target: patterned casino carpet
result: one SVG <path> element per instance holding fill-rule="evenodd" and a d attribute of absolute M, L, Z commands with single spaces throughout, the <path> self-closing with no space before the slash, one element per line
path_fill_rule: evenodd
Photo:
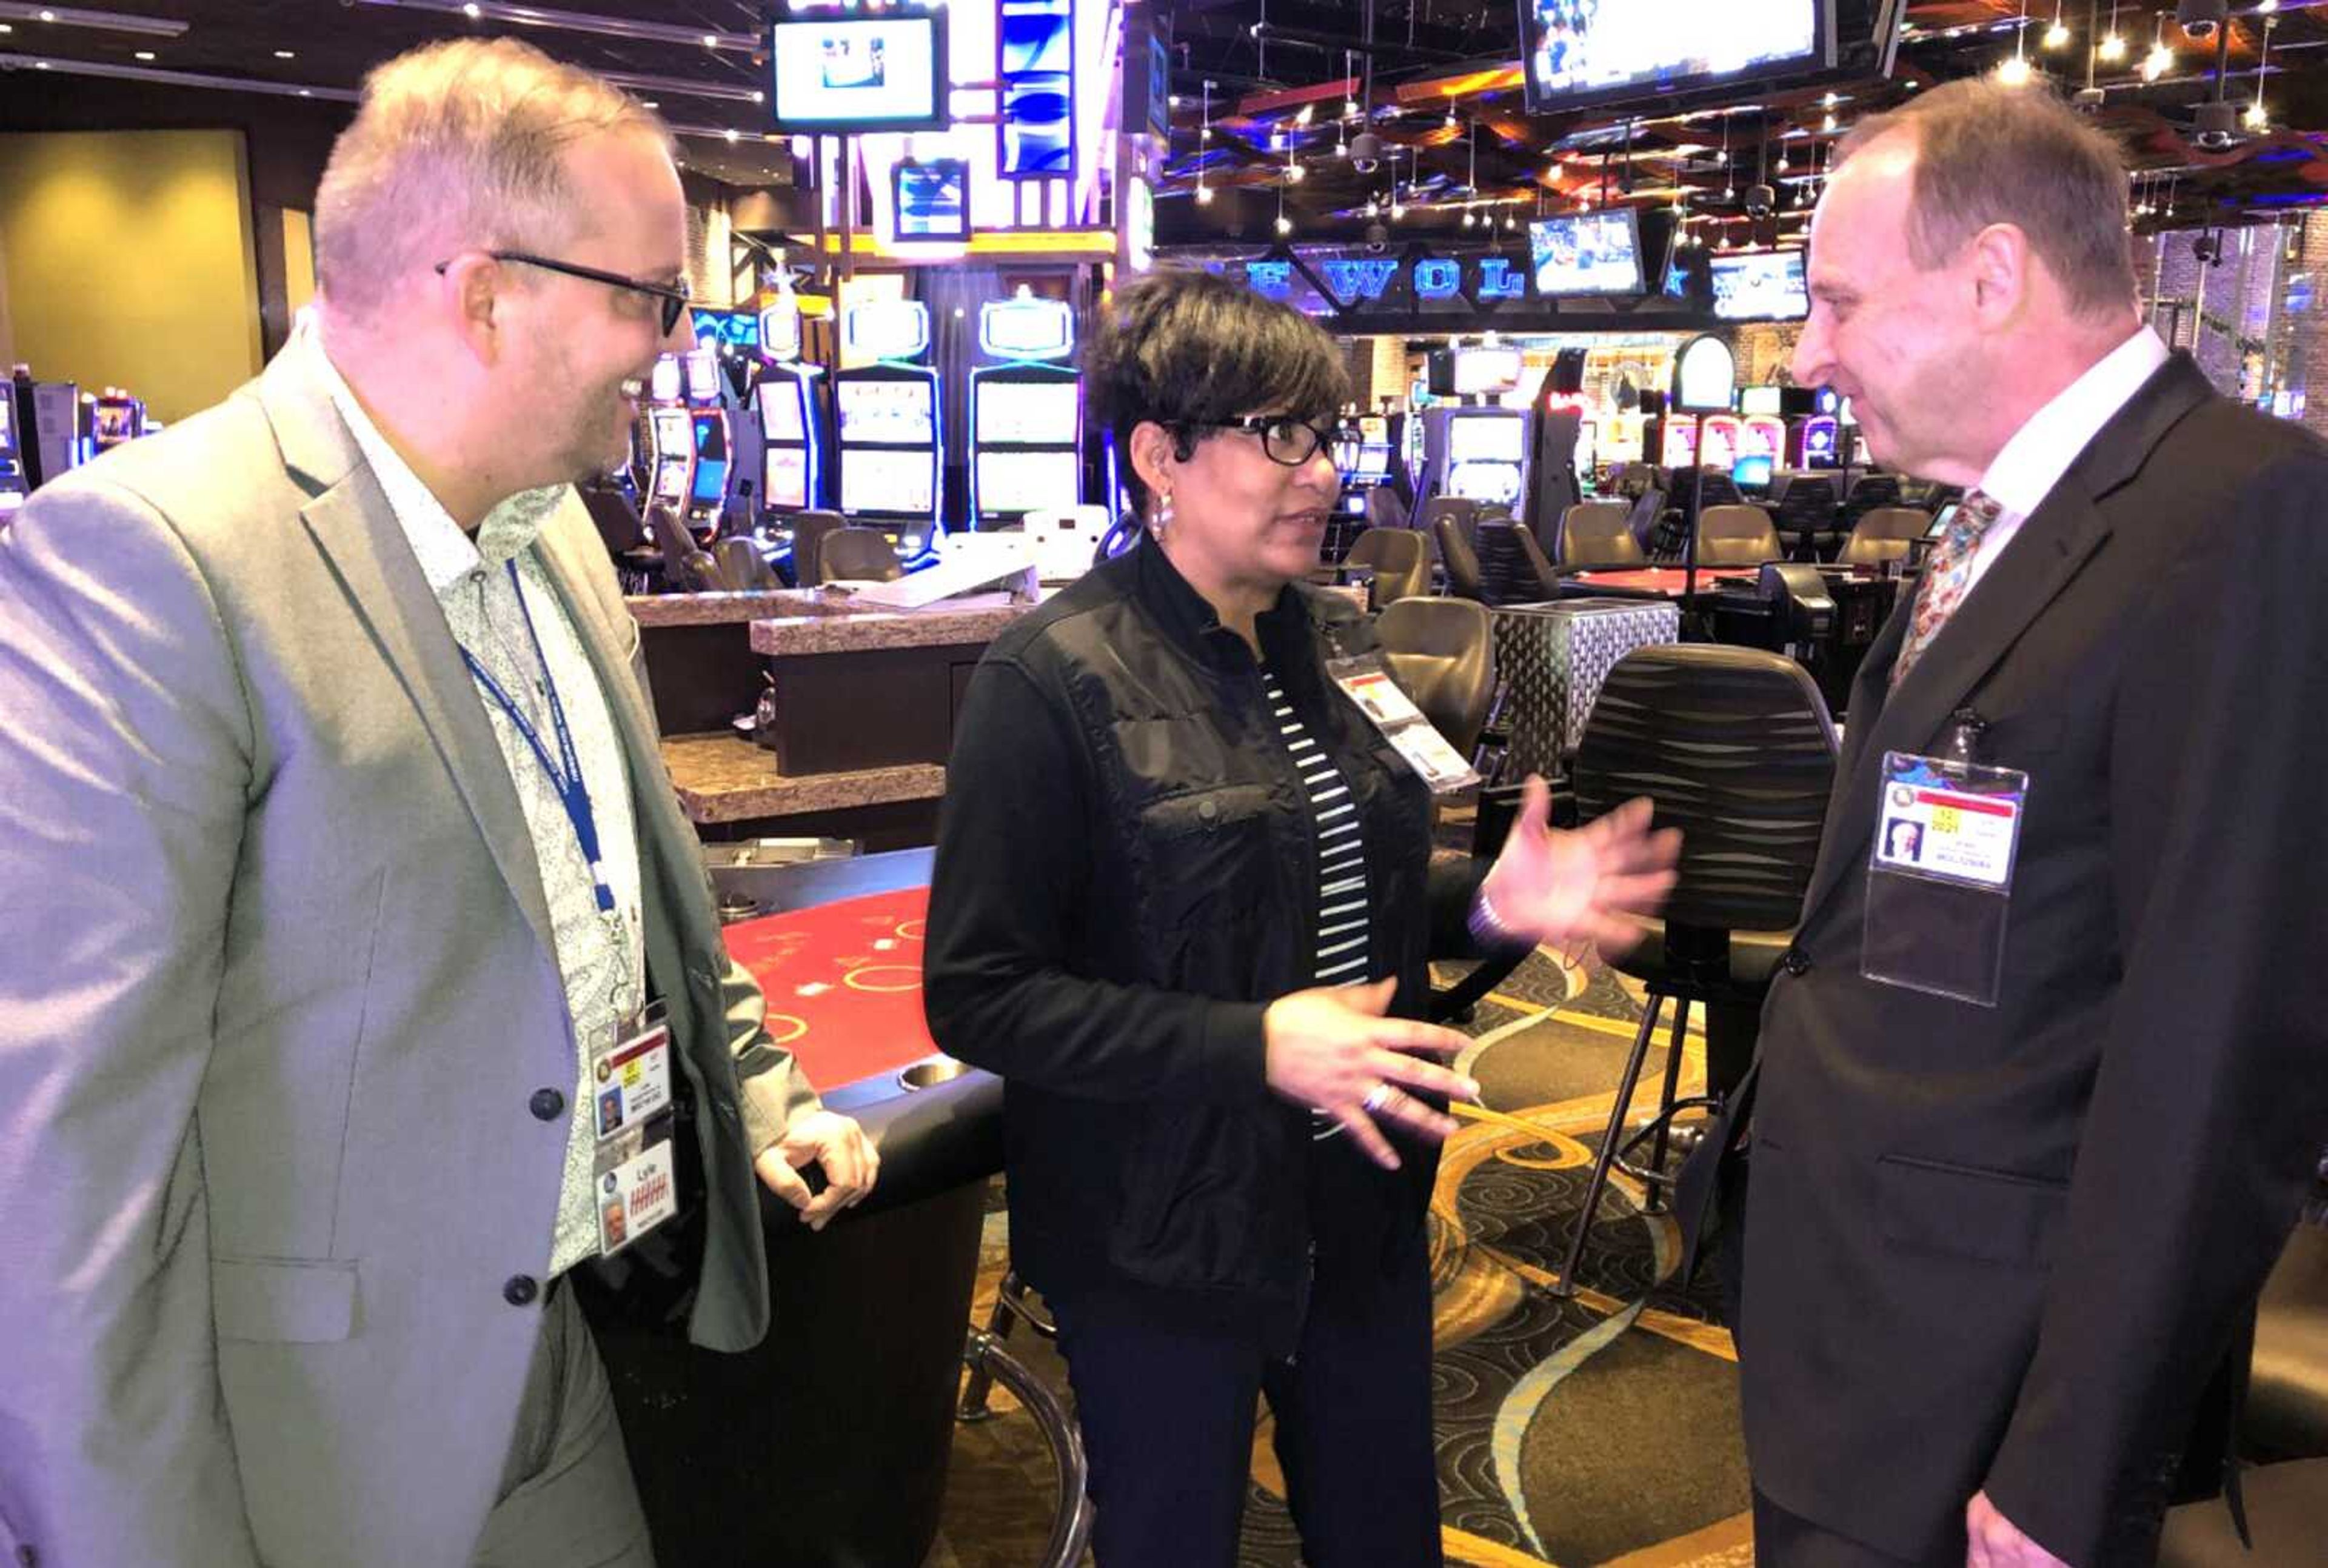
<path fill-rule="evenodd" d="M 1484 1105 L 1507 1119 L 1470 1118 L 1447 1147 L 1432 1211 L 1439 1462 L 1447 1560 L 1487 1568 L 1614 1563 L 1638 1568 L 1751 1564 L 1750 1498 L 1738 1426 L 1736 1369 L 1728 1335 L 1714 1324 L 1710 1278 L 1685 1291 L 1673 1280 L 1678 1244 L 1670 1220 L 1640 1215 L 1641 1191 L 1620 1178 L 1601 1206 L 1577 1294 L 1565 1301 L 1547 1291 L 1572 1238 L 1589 1169 L 1640 1009 L 1637 989 L 1604 970 L 1570 970 L 1539 953 L 1478 1010 L 1463 1066 L 1482 1083 Z M 943 1537 L 928 1568 L 1026 1568 L 1039 1559 L 1053 1506 L 1049 1458 L 1028 1417 L 997 1391 L 998 1420 L 957 1432 Z M 1300 1560 L 1263 1423 L 1240 1561 L 1247 1568 L 1291 1568 Z M 990 1219 L 978 1312 L 984 1317 L 1008 1244 L 1000 1214 Z M 1010 1343 L 1064 1393 L 1066 1379 L 1057 1357 L 1022 1329 Z M 1637 1107 L 1652 1099 L 1664 1055 L 1652 1051 Z M 1684 1089 L 1703 1080 L 1696 1040 L 1684 1052 Z"/>

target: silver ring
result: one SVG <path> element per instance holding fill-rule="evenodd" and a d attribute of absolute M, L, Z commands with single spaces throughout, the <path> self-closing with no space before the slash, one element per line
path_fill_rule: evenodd
<path fill-rule="evenodd" d="M 1392 1095 L 1397 1092 L 1392 1084 L 1381 1081 L 1365 1097 L 1361 1103 L 1363 1109 L 1370 1114 L 1379 1114 L 1389 1102 Z"/>

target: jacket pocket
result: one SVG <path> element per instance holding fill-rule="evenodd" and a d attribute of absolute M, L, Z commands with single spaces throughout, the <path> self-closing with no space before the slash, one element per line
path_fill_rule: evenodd
<path fill-rule="evenodd" d="M 1148 864 L 1141 883 L 1150 930 L 1159 936 L 1195 925 L 1217 921 L 1232 925 L 1251 920 L 1264 906 L 1273 868 L 1270 846 L 1271 791 L 1261 784 L 1235 784 L 1186 792 L 1153 801 L 1140 811 L 1139 837 Z"/>
<path fill-rule="evenodd" d="M 1149 1109 L 1136 1139 L 1133 1158 L 1127 1162 L 1123 1221 L 1112 1243 L 1119 1266 L 1135 1278 L 1173 1288 L 1253 1287 L 1262 1273 L 1252 1255 L 1254 1230 L 1269 1203 L 1263 1170 L 1267 1124 L 1260 1115 L 1214 1108 L 1156 1107 Z"/>
<path fill-rule="evenodd" d="M 353 1331 L 357 1297 L 357 1265 L 352 1262 L 311 1262 L 220 1257 L 212 1260 L 212 1297 L 217 1332 L 221 1339 L 314 1344 L 344 1341 Z"/>
<path fill-rule="evenodd" d="M 1883 1244 L 1891 1249 L 2019 1266 L 2045 1263 L 2067 1199 L 2067 1182 L 1889 1154 L 1878 1160 L 1878 1198 Z"/>

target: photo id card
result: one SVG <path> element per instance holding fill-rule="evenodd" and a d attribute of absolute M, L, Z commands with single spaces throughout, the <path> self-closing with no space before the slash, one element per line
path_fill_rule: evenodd
<path fill-rule="evenodd" d="M 1328 674 L 1435 794 L 1447 794 L 1481 782 L 1474 767 L 1451 746 L 1396 682 L 1379 653 L 1328 662 Z"/>
<path fill-rule="evenodd" d="M 668 1120 L 654 1129 L 634 1128 L 598 1145 L 594 1164 L 594 1192 L 601 1255 L 614 1255 L 675 1215 L 679 1202 L 672 1160 L 674 1146 Z"/>
<path fill-rule="evenodd" d="M 596 1136 L 602 1141 L 636 1127 L 671 1107 L 672 1101 L 669 1027 L 656 1011 L 644 1022 L 624 1029 L 614 1046 L 593 1058 L 591 1078 Z"/>
<path fill-rule="evenodd" d="M 1985 1007 L 1995 1006 L 1999 996 L 2013 879 L 2030 781 L 2024 773 L 1941 758 L 1888 752 L 1883 760 L 1868 870 L 1860 970 L 1868 980 Z"/>

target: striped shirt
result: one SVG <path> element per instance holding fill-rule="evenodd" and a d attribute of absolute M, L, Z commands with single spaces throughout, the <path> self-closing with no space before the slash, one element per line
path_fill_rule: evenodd
<path fill-rule="evenodd" d="M 1300 721 L 1275 673 L 1264 663 L 1261 672 L 1267 704 L 1304 787 L 1316 828 L 1319 899 L 1317 941 L 1310 983 L 1320 987 L 1364 983 L 1370 978 L 1370 929 L 1362 826 L 1354 795 L 1342 774 Z M 1313 1136 L 1327 1139 L 1343 1131 L 1339 1122 L 1322 1113 L 1313 1113 Z"/>

